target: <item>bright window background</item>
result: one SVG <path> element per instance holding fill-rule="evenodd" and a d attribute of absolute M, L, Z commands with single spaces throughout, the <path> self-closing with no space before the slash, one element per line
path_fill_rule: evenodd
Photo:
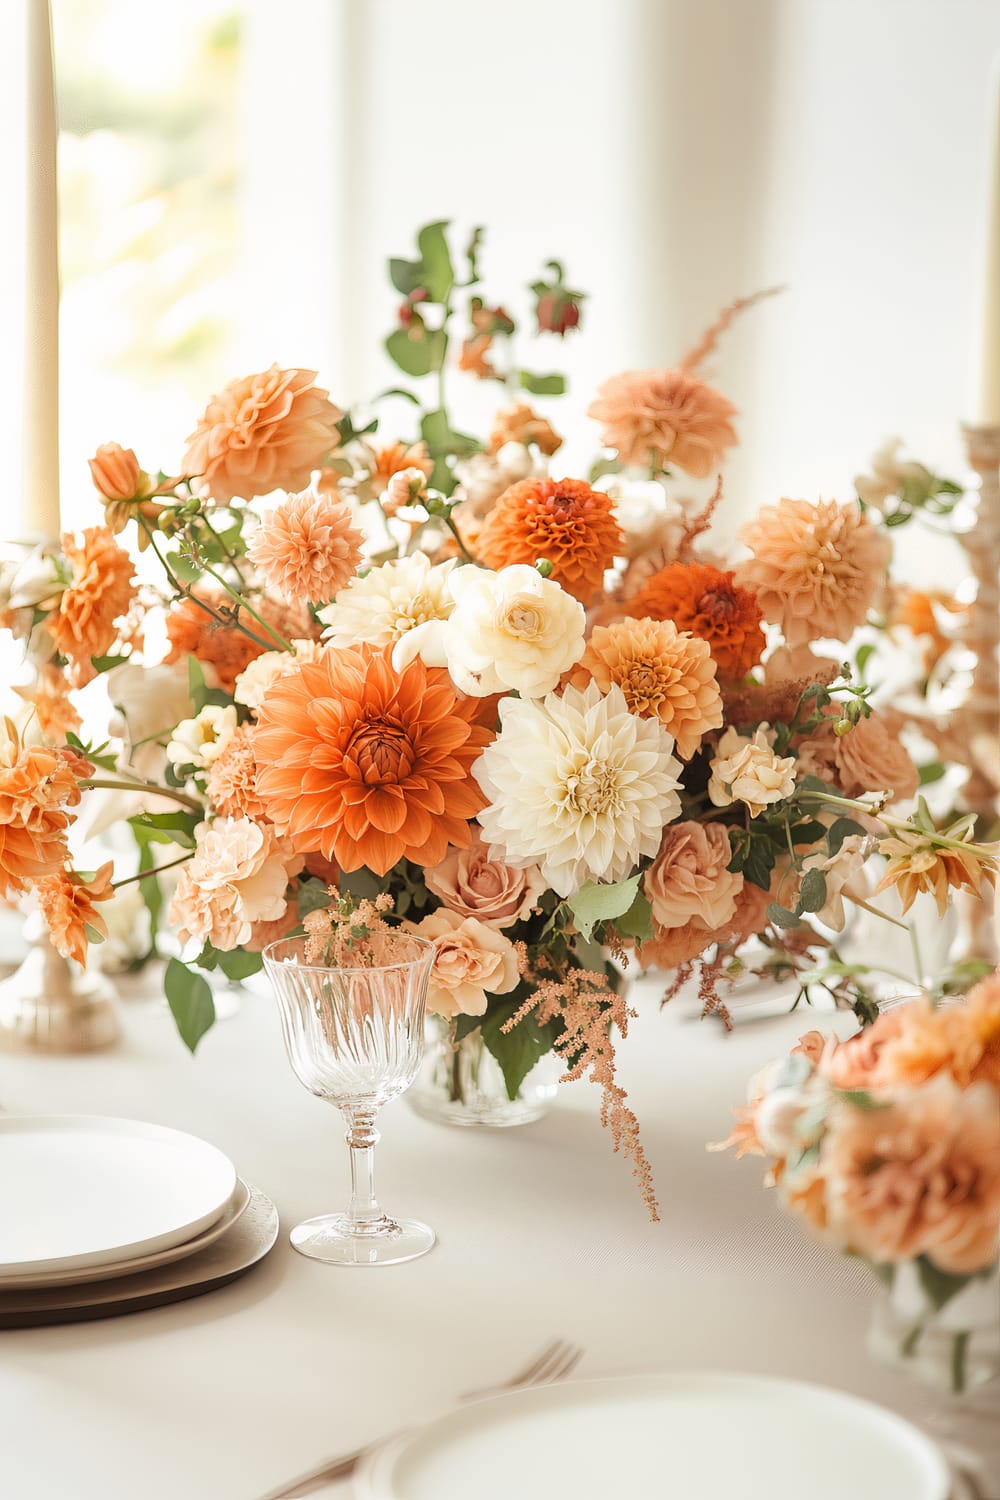
<path fill-rule="evenodd" d="M 781 494 L 847 496 L 852 477 L 883 438 L 897 432 L 930 464 L 961 472 L 960 418 L 968 414 L 986 188 L 988 78 L 1000 45 L 1000 6 L 979 0 L 505 0 L 504 5 L 443 0 L 180 0 L 159 8 L 126 0 L 53 0 L 61 111 L 63 220 L 62 433 L 64 515 L 77 525 L 92 514 L 85 460 L 97 442 L 114 437 L 169 468 L 209 395 L 233 375 L 277 361 L 318 367 L 341 405 L 393 382 L 379 348 L 395 306 L 382 269 L 389 254 L 408 254 L 416 224 L 433 217 L 487 222 L 489 290 L 505 300 L 552 254 L 592 296 L 584 334 L 536 360 L 569 367 L 571 461 L 592 451 L 597 434 L 581 415 L 600 377 L 621 367 L 671 363 L 727 300 L 764 285 L 786 283 L 785 296 L 750 312 L 728 335 L 711 373 L 741 408 L 741 447 L 729 469 L 727 506 L 734 526 L 742 515 Z M 4 451 L 17 444 L 15 358 L 0 406 Z M 912 565 L 933 577 L 941 559 L 927 546 Z M 0 293 L 9 305 L 18 277 L 4 271 Z"/>

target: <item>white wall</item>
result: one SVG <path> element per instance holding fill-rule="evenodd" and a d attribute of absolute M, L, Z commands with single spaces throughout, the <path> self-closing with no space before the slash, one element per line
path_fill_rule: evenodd
<path fill-rule="evenodd" d="M 408 252 L 413 227 L 434 215 L 490 224 L 488 264 L 498 293 L 526 279 L 536 260 L 556 253 L 593 296 L 585 334 L 565 345 L 580 411 L 603 373 L 675 359 L 723 303 L 756 287 L 785 282 L 785 295 L 754 310 L 727 336 L 713 373 L 742 410 L 740 453 L 731 466 L 729 492 L 734 515 L 783 494 L 849 493 L 850 479 L 884 435 L 899 432 L 933 464 L 961 466 L 956 423 L 967 412 L 978 246 L 985 199 L 987 74 L 1000 45 L 1000 6 L 988 0 L 517 0 L 472 4 L 465 0 L 260 0 L 250 64 L 259 86 L 283 46 L 290 62 L 267 111 L 267 132 L 282 135 L 281 102 L 288 90 L 307 107 L 323 87 L 339 102 L 336 159 L 352 166 L 337 184 L 323 164 L 323 142 L 303 142 L 295 109 L 284 126 L 317 165 L 318 213 L 310 190 L 289 208 L 276 157 L 266 166 L 279 211 L 270 218 L 265 252 L 299 246 L 295 285 L 271 292 L 270 327 L 290 330 L 289 303 L 308 348 L 297 356 L 285 337 L 280 357 L 323 358 L 340 400 L 385 381 L 374 352 L 394 308 L 382 268 L 387 255 Z M 307 314 L 309 286 L 315 288 L 317 316 Z"/>

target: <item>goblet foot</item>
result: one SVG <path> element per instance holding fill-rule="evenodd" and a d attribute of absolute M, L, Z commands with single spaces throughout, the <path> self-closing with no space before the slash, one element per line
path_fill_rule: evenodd
<path fill-rule="evenodd" d="M 422 1222 L 414 1220 L 395 1221 L 385 1216 L 372 1226 L 361 1229 L 346 1214 L 332 1214 L 312 1218 L 296 1226 L 290 1233 L 290 1241 L 294 1249 L 305 1256 L 330 1264 L 345 1266 L 368 1266 L 396 1264 L 417 1258 L 427 1253 L 437 1241 L 434 1231 Z"/>

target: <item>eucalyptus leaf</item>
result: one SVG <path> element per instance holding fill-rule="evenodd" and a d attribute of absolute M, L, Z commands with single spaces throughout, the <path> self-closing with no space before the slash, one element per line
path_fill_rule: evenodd
<path fill-rule="evenodd" d="M 785 929 L 789 929 L 799 925 L 799 919 L 794 913 L 783 907 L 778 903 L 772 901 L 768 906 L 766 912 L 767 918 L 774 926 Z"/>
<path fill-rule="evenodd" d="M 850 836 L 863 835 L 865 831 L 864 827 L 855 820 L 847 817 L 839 817 L 832 824 L 827 834 L 827 845 L 831 856 L 839 852 L 845 839 Z"/>
<path fill-rule="evenodd" d="M 797 907 L 797 914 L 818 912 L 825 904 L 827 896 L 827 884 L 825 876 L 820 869 L 809 869 L 803 876 L 799 892 Z"/>

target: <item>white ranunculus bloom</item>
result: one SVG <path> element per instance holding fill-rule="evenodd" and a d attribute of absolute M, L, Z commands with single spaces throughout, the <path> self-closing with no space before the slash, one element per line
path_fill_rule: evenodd
<path fill-rule="evenodd" d="M 447 618 L 455 604 L 447 583 L 458 560 L 452 559 L 433 565 L 425 553 L 417 552 L 410 556 L 386 563 L 354 578 L 333 603 L 318 612 L 326 628 L 323 639 L 336 647 L 350 647 L 365 643 L 378 647 L 393 645 L 410 631 L 429 622 Z"/>
<path fill-rule="evenodd" d="M 280 650 L 266 652 L 252 660 L 236 679 L 233 692 L 234 700 L 255 712 L 259 708 L 272 684 L 276 679 L 304 662 L 314 662 L 323 648 L 319 642 L 298 639 L 291 642 L 295 654 Z"/>
<path fill-rule="evenodd" d="M 236 707 L 207 704 L 195 717 L 181 721 L 176 727 L 166 749 L 167 760 L 176 767 L 191 766 L 199 770 L 208 769 L 220 755 L 236 731 L 238 720 Z"/>
<path fill-rule="evenodd" d="M 604 695 L 594 682 L 583 691 L 569 687 L 540 701 L 507 697 L 500 703 L 500 732 L 473 767 L 473 775 L 490 802 L 478 817 L 486 841 L 515 869 L 537 864 L 546 882 L 561 896 L 569 896 L 589 881 L 614 883 L 629 876 L 640 859 L 656 855 L 664 826 L 674 820 L 681 809 L 677 793 L 681 764 L 672 756 L 673 740 L 658 721 L 632 715 L 617 684 Z"/>
<path fill-rule="evenodd" d="M 164 736 L 181 721 L 190 717 L 195 709 L 189 690 L 186 663 L 147 665 L 129 662 L 113 668 L 103 676 L 109 699 L 121 717 L 110 722 L 111 733 L 133 745 Z"/>
<path fill-rule="evenodd" d="M 662 553 L 669 557 L 675 555 L 684 537 L 686 517 L 684 508 L 658 481 L 631 479 L 619 473 L 600 477 L 595 487 L 604 490 L 614 501 L 614 515 L 623 535 L 625 556 L 630 559 L 650 552 Z"/>
<path fill-rule="evenodd" d="M 392 659 L 398 671 L 418 653 L 427 665 L 446 665 L 457 688 L 471 696 L 482 697 L 514 690 L 529 698 L 541 697 L 555 689 L 564 673 L 579 660 L 584 651 L 585 610 L 575 598 L 529 565 L 514 565 L 495 572 L 468 565 L 455 570 L 448 580 L 455 608 L 446 621 L 424 626 L 399 642 Z"/>

